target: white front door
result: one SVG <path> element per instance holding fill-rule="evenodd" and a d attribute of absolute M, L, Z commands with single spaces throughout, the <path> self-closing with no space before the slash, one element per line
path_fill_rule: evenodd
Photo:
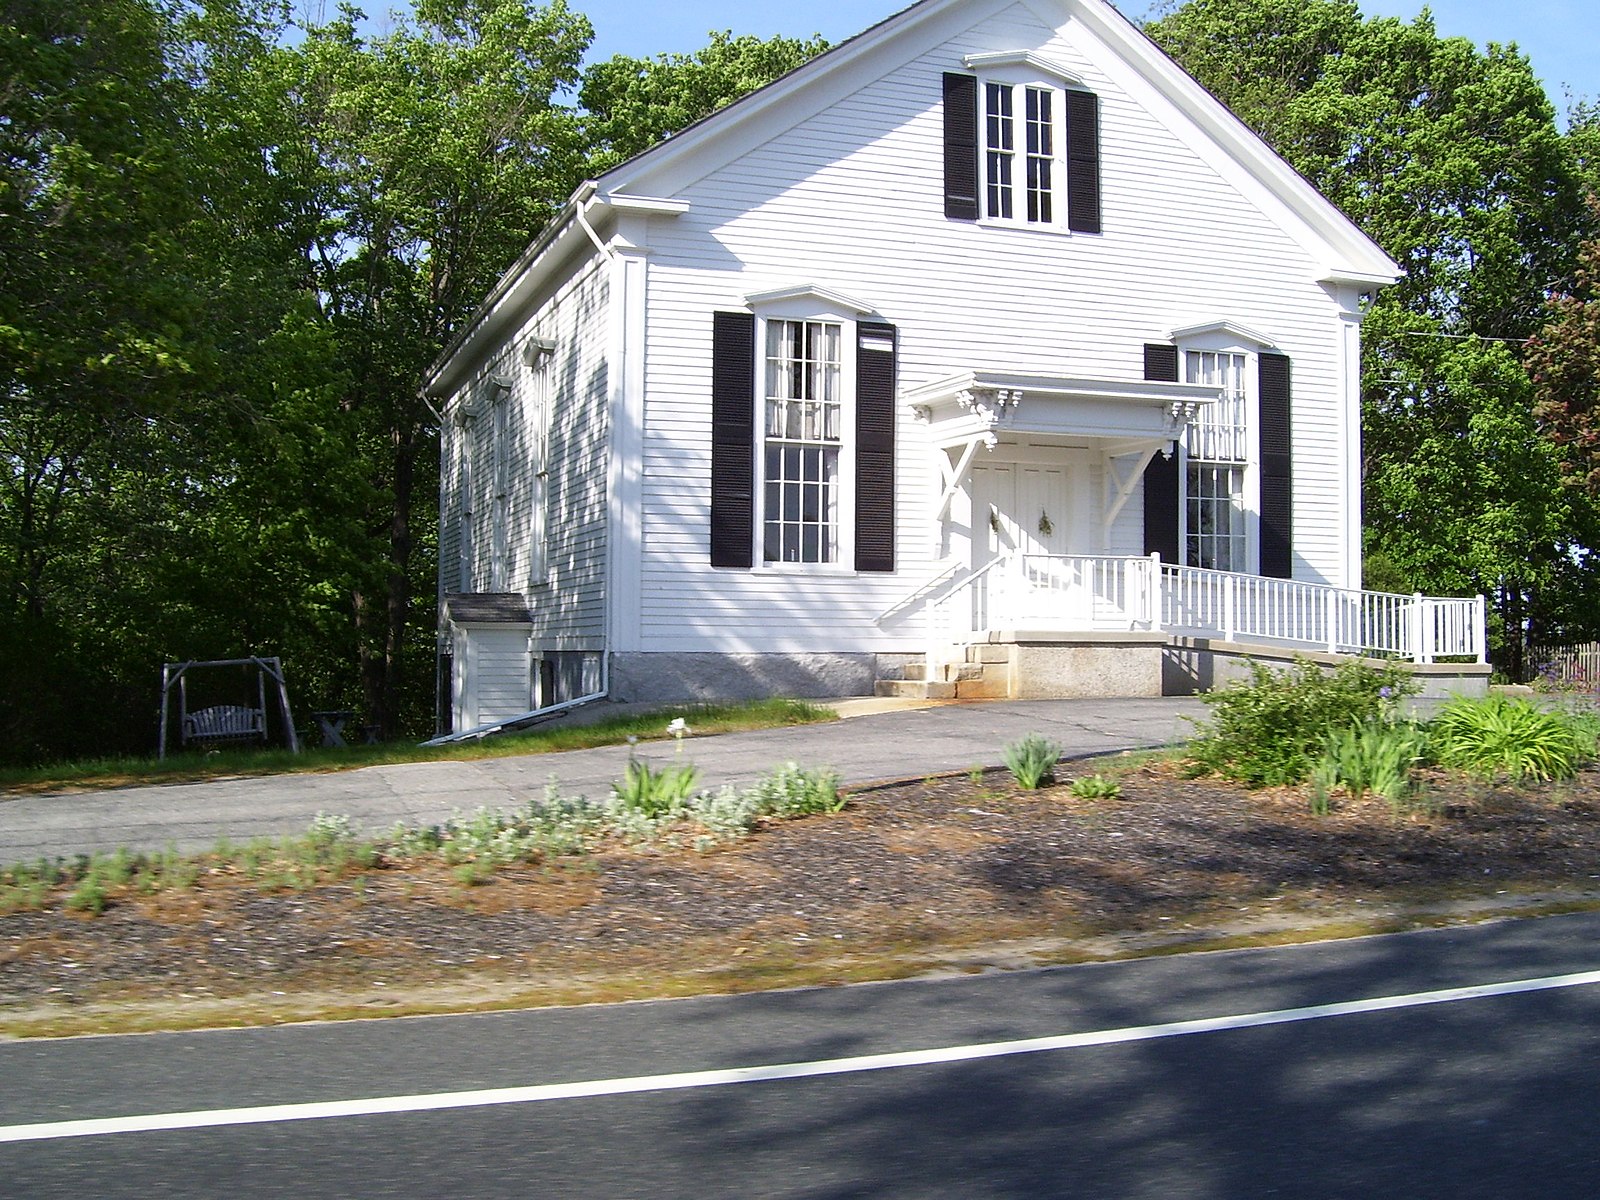
<path fill-rule="evenodd" d="M 977 569 L 1001 553 L 1011 557 L 1011 563 L 991 571 L 974 615 L 980 628 L 998 629 L 1032 625 L 1044 628 L 1067 628 L 1083 622 L 1093 605 L 1080 576 L 1080 566 L 1064 557 L 1080 549 L 1086 526 L 1078 486 L 1079 465 L 1069 462 L 1060 464 L 998 463 L 974 466 L 971 472 L 974 520 L 973 565 Z"/>
<path fill-rule="evenodd" d="M 971 478 L 975 532 L 973 540 L 973 567 L 980 567 L 998 554 L 1059 555 L 1069 553 L 1072 542 L 1072 481 L 1070 467 L 999 463 L 972 467 Z"/>

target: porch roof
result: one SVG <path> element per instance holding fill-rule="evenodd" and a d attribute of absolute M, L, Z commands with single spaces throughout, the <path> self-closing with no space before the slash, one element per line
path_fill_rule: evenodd
<path fill-rule="evenodd" d="M 988 439 L 1002 431 L 1100 440 L 1103 453 L 1128 453 L 1177 439 L 1202 406 L 1218 399 L 1221 391 L 1216 386 L 1152 381 L 1103 380 L 1021 374 L 973 368 L 903 392 L 903 403 L 931 427 L 936 443 L 947 447 Z"/>

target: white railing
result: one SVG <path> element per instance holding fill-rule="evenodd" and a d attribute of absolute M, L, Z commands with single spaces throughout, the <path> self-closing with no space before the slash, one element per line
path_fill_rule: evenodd
<path fill-rule="evenodd" d="M 928 607 L 930 652 L 936 659 L 979 634 L 997 630 L 1073 631 L 1155 629 L 1160 611 L 1158 560 L 1144 557 L 1001 555 L 952 585 Z"/>
<path fill-rule="evenodd" d="M 1220 637 L 1224 640 L 1312 647 L 1332 653 L 1396 656 L 1427 664 L 1446 657 L 1486 661 L 1484 609 L 1482 597 L 1459 599 L 1360 591 L 1302 582 L 1162 564 L 1162 628 L 1169 632 Z"/>
<path fill-rule="evenodd" d="M 878 622 L 882 623 L 911 609 L 920 601 L 927 601 L 935 597 L 936 590 L 961 570 L 961 564 L 956 561 L 942 563 L 936 572 L 928 577 L 877 617 Z"/>
<path fill-rule="evenodd" d="M 928 605 L 930 650 L 936 653 L 971 640 L 974 635 L 1003 629 L 1066 632 L 1110 630 L 1153 630 L 1239 642 L 1323 650 L 1330 653 L 1396 656 L 1427 664 L 1446 657 L 1487 661 L 1483 598 L 1457 599 L 1358 591 L 1310 583 L 1162 564 L 1158 557 L 1015 555 L 998 557 L 944 589 Z"/>

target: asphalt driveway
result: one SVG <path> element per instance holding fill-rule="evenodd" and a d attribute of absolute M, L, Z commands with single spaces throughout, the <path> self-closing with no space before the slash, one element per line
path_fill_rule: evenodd
<path fill-rule="evenodd" d="M 615 746 L 538 755 L 369 767 L 341 772 L 230 779 L 38 796 L 0 795 L 0 864 L 112 850 L 210 849 L 221 837 L 236 842 L 302 832 L 317 813 L 345 814 L 362 831 L 385 831 L 398 822 L 425 826 L 483 806 L 513 808 L 541 795 L 552 780 L 564 795 L 605 796 L 622 771 L 630 750 Z M 987 701 L 875 712 L 872 704 L 843 702 L 837 723 L 687 738 L 680 752 L 698 767 L 705 786 L 750 783 L 784 761 L 834 769 L 850 785 L 999 765 L 1004 745 L 1033 731 L 1060 742 L 1068 758 L 1167 745 L 1186 740 L 1204 705 L 1192 698 Z M 670 760 L 678 750 L 671 741 L 642 744 L 638 756 L 656 764 Z"/>

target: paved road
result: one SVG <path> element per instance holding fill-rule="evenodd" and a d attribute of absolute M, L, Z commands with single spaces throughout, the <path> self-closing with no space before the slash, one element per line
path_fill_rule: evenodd
<path fill-rule="evenodd" d="M 1086 1200 L 1253 1200 L 1258 1197 L 1589 1200 L 1600 1172 L 1600 915 L 1586 914 L 1310 945 L 957 978 L 614 1006 L 247 1030 L 0 1044 L 0 1192 L 21 1197 L 433 1197 L 738 1198 L 1082 1197 Z M 27 1124 L 151 1116 L 141 1132 L 121 1124 L 40 1132 Z M 172 1113 L 202 1113 L 214 1126 L 185 1129 Z M 266 1114 L 237 1111 L 257 1105 L 313 1105 Z"/>
<path fill-rule="evenodd" d="M 553 778 L 565 795 L 605 796 L 627 760 L 626 746 L 542 755 L 373 767 L 350 771 L 140 787 L 40 797 L 0 796 L 0 864 L 119 848 L 207 850 L 223 837 L 236 841 L 302 832 L 318 812 L 347 815 L 365 831 L 386 831 L 396 823 L 431 824 L 482 806 L 510 808 L 538 797 Z M 707 787 L 751 782 L 788 759 L 809 767 L 831 767 L 853 784 L 1000 764 L 1003 745 L 1034 731 L 1060 742 L 1069 758 L 1185 741 L 1204 707 L 1198 700 L 1165 698 L 992 702 L 870 713 L 827 724 L 688 739 L 682 753 L 697 766 Z M 641 745 L 640 756 L 659 763 L 673 757 L 672 742 Z"/>

